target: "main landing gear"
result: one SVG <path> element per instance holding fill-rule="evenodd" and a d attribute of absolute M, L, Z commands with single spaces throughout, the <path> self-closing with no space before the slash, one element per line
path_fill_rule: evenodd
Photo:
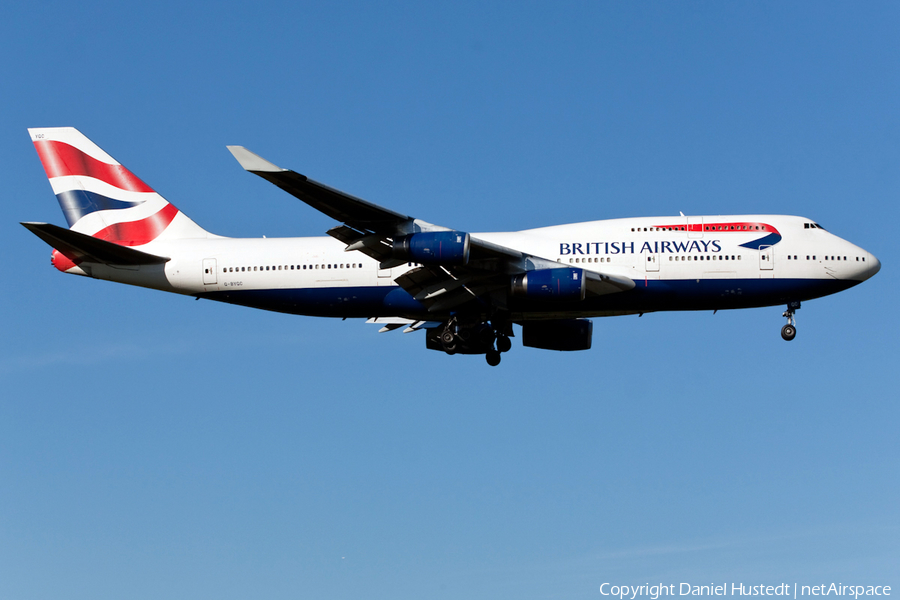
<path fill-rule="evenodd" d="M 501 321 L 482 322 L 478 321 L 466 323 L 454 316 L 440 329 L 426 339 L 427 347 L 437 350 L 442 350 L 448 354 L 485 354 L 487 363 L 491 366 L 497 366 L 501 361 L 501 353 L 507 352 L 513 347 L 509 336 L 512 332 L 508 323 Z"/>
<path fill-rule="evenodd" d="M 790 341 L 794 339 L 797 333 L 794 315 L 796 310 L 800 308 L 800 301 L 792 301 L 788 303 L 787 309 L 782 315 L 788 319 L 788 323 L 782 327 L 781 334 L 782 338 L 786 341 Z"/>

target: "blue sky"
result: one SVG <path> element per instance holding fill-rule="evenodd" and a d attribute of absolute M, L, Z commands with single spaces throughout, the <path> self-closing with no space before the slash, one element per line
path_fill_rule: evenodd
<path fill-rule="evenodd" d="M 598 598 L 600 583 L 834 582 L 900 586 L 900 472 L 898 430 L 897 208 L 900 174 L 900 7 L 891 3 L 461 3 L 443 4 L 161 3 L 12 4 L 0 8 L 1 141 L 6 200 L 0 206 L 6 277 L 0 289 L 0 386 L 0 596 L 7 598 Z M 803 304 L 792 344 L 780 340 L 781 308 L 597 319 L 591 352 L 554 353 L 516 347 L 495 370 L 478 358 L 426 352 L 421 334 L 383 333 L 364 323 L 271 314 L 64 275 L 49 266 L 49 248 L 19 225 L 20 220 L 65 223 L 26 132 L 27 126 L 76 126 L 204 227 L 230 237 L 322 235 L 334 223 L 267 183 L 242 171 L 223 146 L 241 144 L 279 164 L 398 211 L 467 231 L 495 231 L 627 216 L 751 213 L 801 214 L 874 253 L 884 264 L 879 276 L 842 294 Z"/>

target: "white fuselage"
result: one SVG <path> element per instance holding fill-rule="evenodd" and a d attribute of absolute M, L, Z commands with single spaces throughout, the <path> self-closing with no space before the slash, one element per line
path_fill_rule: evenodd
<path fill-rule="evenodd" d="M 671 309 L 682 310 L 772 305 L 788 299 L 805 300 L 845 289 L 874 275 L 880 267 L 878 260 L 865 250 L 818 227 L 807 218 L 777 215 L 741 215 L 733 216 L 633 218 L 578 223 L 515 232 L 472 234 L 477 238 L 576 268 L 630 278 L 637 283 L 635 290 L 606 297 L 601 301 L 554 308 L 553 315 L 596 316 Z M 157 240 L 141 249 L 172 259 L 163 265 L 119 268 L 85 263 L 68 271 L 157 289 L 298 314 L 362 317 L 389 316 L 420 316 L 417 303 L 393 282 L 413 264 L 381 270 L 377 262 L 359 252 L 344 252 L 345 245 L 329 237 L 240 239 L 215 237 L 210 239 Z M 542 307 L 522 306 L 520 312 L 530 314 Z"/>

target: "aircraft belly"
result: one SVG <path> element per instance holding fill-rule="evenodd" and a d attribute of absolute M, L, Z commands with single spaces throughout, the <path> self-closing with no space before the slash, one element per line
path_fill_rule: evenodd
<path fill-rule="evenodd" d="M 232 290 L 198 293 L 198 297 L 234 304 L 278 312 L 300 315 L 349 318 L 366 318 L 397 315 L 428 316 L 426 308 L 399 287 L 328 287 L 240 290 Z"/>
<path fill-rule="evenodd" d="M 854 281 L 827 279 L 691 279 L 687 280 L 643 280 L 631 291 L 588 298 L 581 302 L 553 302 L 519 299 L 509 302 L 508 309 L 517 316 L 546 318 L 608 316 L 660 311 L 683 310 L 717 310 L 758 307 L 784 304 L 792 300 L 809 300 L 841 291 L 859 283 Z M 429 313 L 424 306 L 399 287 L 358 286 L 246 290 L 226 290 L 198 293 L 198 297 L 277 312 L 312 316 L 362 318 L 385 316 L 402 316 L 410 318 L 444 318 L 449 315 Z M 480 311 L 481 305 L 470 308 Z"/>
<path fill-rule="evenodd" d="M 660 280 L 651 279 L 638 280 L 635 288 L 629 291 L 588 298 L 581 302 L 570 303 L 527 300 L 518 300 L 509 303 L 509 308 L 514 314 L 541 316 L 552 314 L 559 318 L 564 314 L 571 316 L 612 316 L 645 312 L 684 310 L 718 310 L 770 306 L 784 304 L 793 300 L 808 300 L 835 293 L 856 285 L 854 281 L 828 279 L 733 279 L 716 278 L 712 279 Z"/>
<path fill-rule="evenodd" d="M 596 310 L 609 311 L 638 309 L 646 312 L 668 310 L 708 310 L 757 307 L 779 305 L 794 300 L 809 300 L 838 292 L 853 286 L 857 282 L 831 279 L 716 279 L 648 280 L 641 282 L 631 291 L 586 300 L 585 304 Z"/>

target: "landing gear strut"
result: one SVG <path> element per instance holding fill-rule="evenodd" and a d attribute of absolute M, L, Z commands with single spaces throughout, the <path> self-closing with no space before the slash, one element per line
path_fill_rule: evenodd
<path fill-rule="evenodd" d="M 512 333 L 511 328 L 506 318 L 502 315 L 495 314 L 491 320 L 491 347 L 486 354 L 486 361 L 491 366 L 498 366 L 501 360 L 501 354 L 509 351 L 512 347 L 512 343 L 509 337 Z"/>
<path fill-rule="evenodd" d="M 796 322 L 794 316 L 796 310 L 800 308 L 800 301 L 793 301 L 788 303 L 787 309 L 782 315 L 788 319 L 788 323 L 782 327 L 781 334 L 782 338 L 786 341 L 790 341 L 794 339 L 797 333 L 796 326 Z"/>

